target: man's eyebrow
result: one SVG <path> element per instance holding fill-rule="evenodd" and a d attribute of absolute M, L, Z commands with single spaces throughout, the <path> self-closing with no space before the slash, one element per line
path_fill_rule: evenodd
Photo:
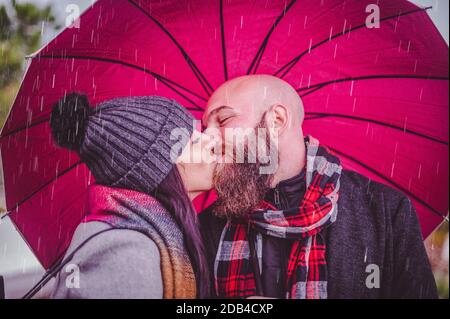
<path fill-rule="evenodd" d="M 211 111 L 208 115 L 208 120 L 212 115 L 216 114 L 225 109 L 232 109 L 232 107 L 225 105 L 221 105 L 223 106 L 218 107 Z M 205 117 L 202 118 L 202 124 L 204 125 L 208 123 L 204 123 Z"/>

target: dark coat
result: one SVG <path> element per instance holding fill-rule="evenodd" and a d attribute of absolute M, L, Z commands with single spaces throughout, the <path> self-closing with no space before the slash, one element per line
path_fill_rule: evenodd
<path fill-rule="evenodd" d="M 325 234 L 327 241 L 328 284 L 328 298 L 437 298 L 437 291 L 434 278 L 424 246 L 420 228 L 414 207 L 408 198 L 402 193 L 381 183 L 375 182 L 353 171 L 344 170 L 342 174 L 337 219 L 327 230 Z M 199 215 L 210 267 L 212 274 L 214 269 L 214 262 L 221 234 L 226 221 L 213 215 L 211 209 L 207 209 Z M 379 288 L 371 286 L 374 271 L 378 267 L 380 275 Z M 271 253 L 263 249 L 263 256 Z"/>

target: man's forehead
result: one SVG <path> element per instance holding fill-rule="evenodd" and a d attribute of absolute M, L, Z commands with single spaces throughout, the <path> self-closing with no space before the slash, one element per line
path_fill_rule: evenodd
<path fill-rule="evenodd" d="M 208 102 L 208 105 L 202 119 L 203 124 L 206 125 L 211 116 L 218 113 L 222 110 L 227 109 L 238 111 L 243 107 L 249 108 L 249 104 L 255 103 L 261 95 L 260 91 L 261 87 L 257 84 L 256 78 L 252 80 L 242 78 L 238 78 L 225 83 L 215 91 Z"/>

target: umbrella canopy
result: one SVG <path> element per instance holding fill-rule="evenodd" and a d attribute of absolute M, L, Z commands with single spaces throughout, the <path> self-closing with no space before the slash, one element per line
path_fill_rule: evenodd
<path fill-rule="evenodd" d="M 428 235 L 448 214 L 448 47 L 428 16 L 426 10 L 403 0 L 378 1 L 380 27 L 369 28 L 371 0 L 276 0 L 272 1 L 216 0 L 211 1 L 191 0 L 99 0 L 81 16 L 79 28 L 68 28 L 34 56 L 2 132 L 0 141 L 3 160 L 7 208 L 13 221 L 45 268 L 49 268 L 65 252 L 74 230 L 83 217 L 86 188 L 94 179 L 76 154 L 56 147 L 52 140 L 48 122 L 52 105 L 65 95 L 75 91 L 87 93 L 93 105 L 111 98 L 155 94 L 176 99 L 200 119 L 209 96 L 223 81 L 247 74 L 272 74 L 284 79 L 294 86 L 303 99 L 306 112 L 305 133 L 315 136 L 339 155 L 345 168 L 354 170 L 404 192 L 416 206 L 424 236 Z"/>

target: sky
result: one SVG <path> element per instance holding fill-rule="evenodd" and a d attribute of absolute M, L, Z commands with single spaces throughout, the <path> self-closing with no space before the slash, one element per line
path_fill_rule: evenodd
<path fill-rule="evenodd" d="M 19 273 L 28 273 L 34 269 L 37 277 L 43 272 L 43 269 L 13 226 L 8 218 L 0 226 L 0 274 L 5 276 L 6 283 L 8 286 L 8 276 L 16 275 Z M 412 0 L 411 2 L 421 6 L 433 6 L 433 9 L 427 11 L 448 45 L 449 41 L 449 0 Z M 95 0 L 16 0 L 19 2 L 31 2 L 43 6 L 49 3 L 52 3 L 55 15 L 59 24 L 64 25 L 65 17 L 67 16 L 66 9 L 67 5 L 72 4 L 78 4 L 81 12 L 88 8 Z M 53 38 L 57 33 L 53 30 L 44 29 L 43 36 L 43 41 L 44 45 Z M 13 298 L 19 297 L 18 292 L 9 292 L 9 297 L 7 289 L 7 297 Z M 0 0 L 0 5 L 10 3 L 10 0 Z M 1 195 L 0 198 L 0 206 L 4 207 L 3 200 Z M 1 179 L 0 181 L 0 187 L 2 187 Z M 0 195 L 4 194 L 0 190 Z"/>

